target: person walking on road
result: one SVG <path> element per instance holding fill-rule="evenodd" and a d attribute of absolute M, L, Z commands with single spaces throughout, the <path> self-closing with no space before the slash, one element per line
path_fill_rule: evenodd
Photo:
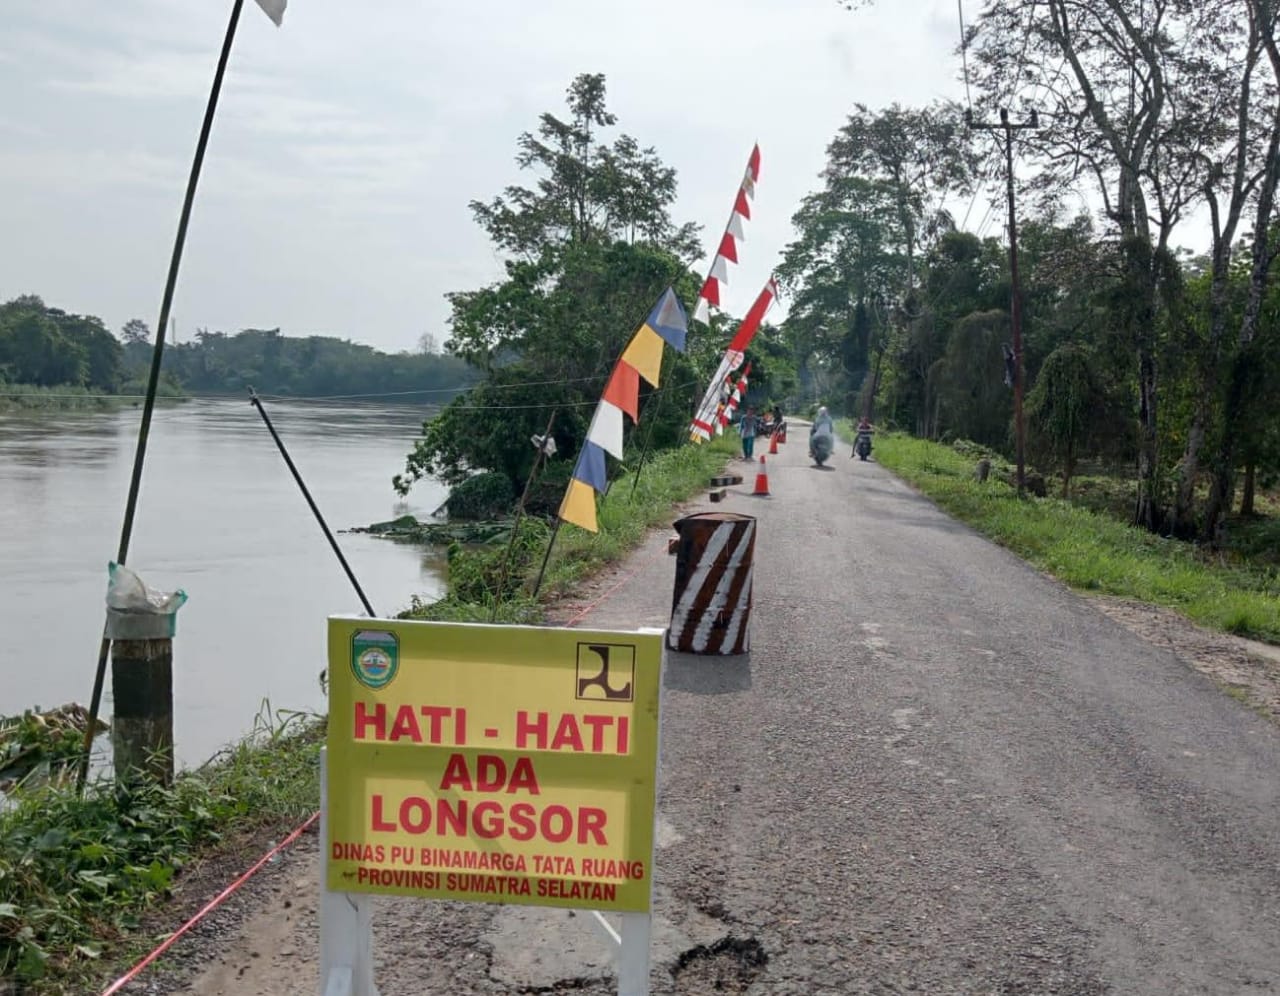
<path fill-rule="evenodd" d="M 748 461 L 753 459 L 754 442 L 758 426 L 758 420 L 753 407 L 747 407 L 739 422 L 739 431 L 741 435 L 743 459 Z"/>

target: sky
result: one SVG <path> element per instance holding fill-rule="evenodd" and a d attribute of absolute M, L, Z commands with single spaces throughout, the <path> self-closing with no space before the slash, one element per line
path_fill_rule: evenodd
<path fill-rule="evenodd" d="M 708 256 L 719 240 L 753 142 L 762 148 L 761 178 L 739 265 L 732 268 L 723 303 L 734 314 L 745 312 L 792 238 L 790 219 L 804 195 L 818 188 L 827 145 L 856 102 L 875 108 L 962 97 L 954 0 L 882 0 L 871 9 L 849 13 L 835 0 L 538 0 L 292 0 L 279 30 L 250 0 L 244 9 L 198 191 L 173 309 L 179 341 L 196 331 L 279 327 L 285 335 L 332 334 L 392 351 L 415 348 L 422 334 L 448 338 L 446 292 L 476 288 L 501 277 L 501 260 L 470 216 L 468 201 L 490 199 L 508 184 L 533 181 L 514 164 L 515 140 L 545 112 L 564 113 L 564 89 L 579 72 L 604 72 L 617 125 L 679 171 L 675 220 L 700 223 Z M 99 316 L 115 331 L 131 318 L 156 321 L 185 182 L 232 0 L 4 0 L 0 53 L 0 301 L 31 292 L 63 310 Z"/>

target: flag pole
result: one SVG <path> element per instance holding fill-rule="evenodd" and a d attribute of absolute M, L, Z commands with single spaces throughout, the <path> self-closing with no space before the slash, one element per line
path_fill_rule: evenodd
<path fill-rule="evenodd" d="M 190 172 L 171 257 L 159 318 L 155 332 L 156 336 L 116 562 L 123 565 L 128 554 L 163 356 L 164 341 L 191 212 L 223 80 L 244 0 L 233 0 L 232 9 L 209 96 Z M 87 776 L 93 736 L 100 705 L 111 642 L 104 623 L 81 759 L 77 779 L 77 791 L 82 790 Z"/>
<path fill-rule="evenodd" d="M 657 403 L 654 409 L 653 416 L 646 427 L 646 431 L 639 462 L 633 476 L 633 482 L 628 501 L 633 501 L 649 450 L 653 429 L 660 415 L 665 394 L 667 388 L 660 388 L 655 391 L 658 395 Z"/>

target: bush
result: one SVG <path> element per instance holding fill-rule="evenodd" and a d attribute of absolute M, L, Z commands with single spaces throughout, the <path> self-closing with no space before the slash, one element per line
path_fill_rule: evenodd
<path fill-rule="evenodd" d="M 515 501 L 513 485 L 507 475 L 497 472 L 486 472 L 470 477 L 453 488 L 445 504 L 449 516 L 454 519 L 473 520 L 494 518 L 510 512 Z"/>
<path fill-rule="evenodd" d="M 527 517 L 521 520 L 516 540 L 511 549 L 504 583 L 503 572 L 508 553 L 508 543 L 494 544 L 480 549 L 470 548 L 457 543 L 451 544 L 448 550 L 448 595 L 456 601 L 491 605 L 501 586 L 506 596 L 511 596 L 521 585 L 530 568 L 536 565 L 549 540 L 549 530 L 545 522 Z"/>
<path fill-rule="evenodd" d="M 8 992 L 4 980 L 16 982 L 17 992 L 98 992 L 82 978 L 90 965 L 137 925 L 141 912 L 168 894 L 172 883 L 188 863 L 223 842 L 225 834 L 292 822 L 311 812 L 318 798 L 318 753 L 325 727 L 304 714 L 271 710 L 265 703 L 252 735 L 198 771 L 180 773 L 170 788 L 148 782 L 119 789 L 107 778 L 90 782 L 82 796 L 70 782 L 26 785 L 8 797 L 0 811 L 0 992 Z"/>

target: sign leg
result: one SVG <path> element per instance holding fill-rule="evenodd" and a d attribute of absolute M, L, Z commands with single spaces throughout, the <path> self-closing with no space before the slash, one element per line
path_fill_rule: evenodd
<path fill-rule="evenodd" d="M 352 893 L 330 891 L 327 884 L 326 867 L 326 851 L 329 845 L 328 815 L 327 750 L 322 747 L 320 763 L 321 797 L 320 840 L 320 996 L 379 996 L 373 978 L 371 915 L 371 897 Z"/>
<path fill-rule="evenodd" d="M 646 913 L 624 913 L 620 915 L 621 921 L 621 943 L 618 953 L 617 967 L 619 988 L 618 996 L 649 996 L 649 982 L 651 926 L 651 915 Z"/>

